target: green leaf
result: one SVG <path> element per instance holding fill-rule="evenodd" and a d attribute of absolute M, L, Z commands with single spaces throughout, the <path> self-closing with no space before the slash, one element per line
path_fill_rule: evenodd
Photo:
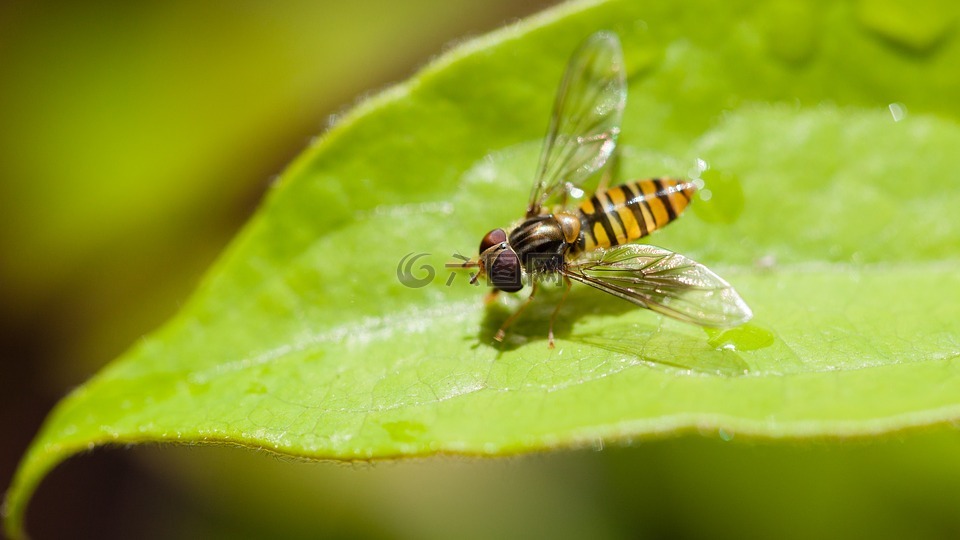
<path fill-rule="evenodd" d="M 411 80 L 359 106 L 294 163 L 179 316 L 59 403 L 25 457 L 7 499 L 7 532 L 18 535 L 26 500 L 46 471 L 70 455 L 99 444 L 162 441 L 235 444 L 312 458 L 357 459 L 450 453 L 492 455 L 628 440 L 685 430 L 775 438 L 868 435 L 957 420 L 960 415 L 960 277 L 957 273 L 960 193 L 951 157 L 960 144 L 960 101 L 956 101 L 960 48 L 950 25 L 932 24 L 913 10 L 898 12 L 885 3 L 719 4 L 603 2 L 570 5 L 453 50 Z M 679 323 L 581 287 L 572 292 L 557 323 L 557 349 L 546 347 L 547 321 L 560 294 L 551 290 L 530 307 L 500 347 L 490 339 L 517 301 L 484 307 L 481 290 L 442 266 L 457 252 L 472 255 L 483 233 L 521 217 L 555 89 L 570 51 L 588 34 L 603 27 L 618 32 L 624 45 L 629 82 L 618 173 L 624 178 L 697 173 L 697 159 L 709 164 L 701 197 L 684 217 L 651 240 L 706 264 L 736 286 L 757 315 L 749 325 L 718 333 Z M 412 287 L 397 280 L 402 260 L 426 286 Z M 956 6 L 943 3 L 944 21 L 956 17 Z"/>

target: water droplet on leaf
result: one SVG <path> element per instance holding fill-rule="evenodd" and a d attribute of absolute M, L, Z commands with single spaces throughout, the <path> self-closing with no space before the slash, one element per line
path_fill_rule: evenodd
<path fill-rule="evenodd" d="M 775 338 L 772 332 L 752 323 L 748 323 L 738 327 L 724 330 L 706 329 L 710 336 L 708 343 L 719 350 L 744 351 L 753 351 L 768 347 L 774 344 Z"/>
<path fill-rule="evenodd" d="M 704 185 L 699 192 L 700 204 L 693 204 L 695 214 L 708 223 L 720 223 L 729 224 L 735 222 L 743 212 L 744 206 L 744 195 L 742 187 L 738 178 L 730 174 L 721 172 L 715 169 L 707 169 L 701 176 Z"/>
<path fill-rule="evenodd" d="M 895 122 L 899 122 L 905 118 L 907 114 L 907 110 L 904 104 L 898 102 L 894 103 L 891 103 L 887 106 Z"/>
<path fill-rule="evenodd" d="M 419 422 L 409 421 L 384 422 L 382 426 L 387 432 L 391 439 L 400 442 L 413 442 L 419 439 L 426 431 L 426 426 Z"/>

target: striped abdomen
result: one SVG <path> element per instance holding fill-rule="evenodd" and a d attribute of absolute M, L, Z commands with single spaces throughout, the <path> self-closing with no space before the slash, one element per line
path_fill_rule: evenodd
<path fill-rule="evenodd" d="M 619 245 L 641 238 L 666 225 L 684 211 L 697 187 L 690 181 L 662 178 L 630 182 L 598 193 L 580 205 L 578 215 L 581 222 L 581 234 L 577 247 L 581 252 Z"/>

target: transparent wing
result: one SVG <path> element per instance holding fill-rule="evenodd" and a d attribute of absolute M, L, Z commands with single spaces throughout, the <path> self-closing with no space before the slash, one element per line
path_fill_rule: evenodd
<path fill-rule="evenodd" d="M 679 320 L 709 327 L 732 327 L 748 321 L 752 316 L 752 312 L 735 290 L 724 280 L 703 265 L 683 256 L 655 246 L 636 244 L 630 244 L 612 248 L 587 259 L 570 263 L 564 272 L 568 277 L 662 314 Z"/>
<path fill-rule="evenodd" d="M 528 216 L 537 214 L 545 201 L 561 187 L 576 186 L 602 167 L 614 151 L 626 98 L 626 85 L 621 46 L 616 34 L 608 32 L 599 32 L 590 36 L 572 56 L 558 91 L 546 139 L 542 151 L 528 207 Z"/>

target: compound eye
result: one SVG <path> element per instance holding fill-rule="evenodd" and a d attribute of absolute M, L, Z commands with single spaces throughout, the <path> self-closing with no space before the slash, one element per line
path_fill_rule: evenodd
<path fill-rule="evenodd" d="M 507 238 L 505 231 L 502 229 L 495 229 L 486 234 L 482 240 L 480 247 L 479 253 L 483 253 L 488 249 L 496 245 L 506 242 Z"/>
<path fill-rule="evenodd" d="M 522 287 L 520 261 L 516 253 L 511 249 L 505 249 L 497 255 L 490 267 L 488 272 L 491 283 L 497 288 L 505 292 L 518 292 Z"/>

